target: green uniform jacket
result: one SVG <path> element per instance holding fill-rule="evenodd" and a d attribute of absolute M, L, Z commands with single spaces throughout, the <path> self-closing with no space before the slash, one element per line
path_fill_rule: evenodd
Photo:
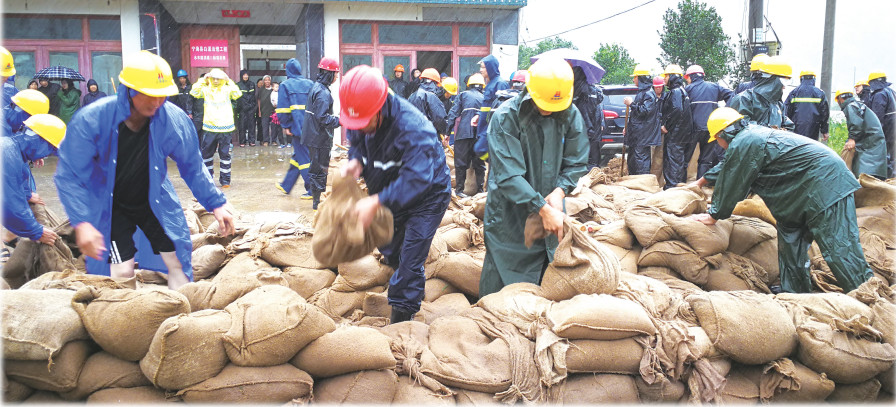
<path fill-rule="evenodd" d="M 841 109 L 845 115 L 849 138 L 855 140 L 855 153 L 851 170 L 856 177 L 863 173 L 885 179 L 887 173 L 886 146 L 883 132 L 879 119 L 863 104 L 850 95 L 841 103 Z"/>
<path fill-rule="evenodd" d="M 577 180 L 585 174 L 589 147 L 582 116 L 574 105 L 563 111 L 544 116 L 539 113 L 526 90 L 504 103 L 494 113 L 488 129 L 490 168 L 488 180 L 488 194 L 484 220 L 486 255 L 480 283 L 480 297 L 498 291 L 505 285 L 520 282 L 539 283 L 545 260 L 552 261 L 558 241 L 555 235 L 536 241 L 530 249 L 524 246 L 524 225 L 529 214 L 536 212 L 545 204 L 545 197 L 558 187 L 569 193 L 575 188 Z"/>
<path fill-rule="evenodd" d="M 57 94 L 60 101 L 59 117 L 64 123 L 68 124 L 74 114 L 80 107 L 81 90 L 77 89 L 71 89 L 68 93 L 61 90 Z"/>
<path fill-rule="evenodd" d="M 745 198 L 751 189 L 761 197 L 779 223 L 791 225 L 805 225 L 808 220 L 861 187 L 843 161 L 833 150 L 818 142 L 794 133 L 749 124 L 732 139 L 726 152 L 726 159 L 722 163 L 713 193 L 712 206 L 708 212 L 714 219 L 725 219 L 729 217 L 737 203 Z"/>

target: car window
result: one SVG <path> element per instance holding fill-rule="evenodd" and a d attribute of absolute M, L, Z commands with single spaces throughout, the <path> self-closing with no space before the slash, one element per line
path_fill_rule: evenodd
<path fill-rule="evenodd" d="M 624 105 L 623 100 L 626 97 L 632 95 L 620 94 L 614 94 L 610 95 L 605 95 L 605 99 L 604 103 L 614 105 Z"/>

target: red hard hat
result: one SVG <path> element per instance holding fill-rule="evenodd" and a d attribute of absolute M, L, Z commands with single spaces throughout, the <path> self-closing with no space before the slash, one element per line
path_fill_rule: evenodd
<path fill-rule="evenodd" d="M 526 83 L 528 82 L 528 71 L 526 70 L 519 70 L 512 74 L 511 81 Z"/>
<path fill-rule="evenodd" d="M 348 71 L 342 79 L 339 90 L 340 105 L 340 124 L 349 129 L 360 129 L 367 125 L 374 116 L 379 112 L 385 101 L 388 93 L 388 84 L 379 69 L 364 65 L 359 65 Z"/>
<path fill-rule="evenodd" d="M 665 85 L 665 83 L 663 77 L 659 76 L 657 76 L 653 78 L 653 86 L 656 87 L 661 87 Z"/>
<path fill-rule="evenodd" d="M 396 65 L 393 71 L 396 72 L 405 72 L 403 65 L 399 64 L 397 65 Z"/>
<path fill-rule="evenodd" d="M 701 66 L 697 65 L 692 65 L 687 68 L 687 69 L 685 73 L 686 77 L 694 73 L 696 73 L 705 74 L 703 69 Z"/>
<path fill-rule="evenodd" d="M 330 71 L 339 72 L 339 65 L 337 61 L 333 59 L 327 57 L 323 57 L 319 63 L 318 68 Z"/>

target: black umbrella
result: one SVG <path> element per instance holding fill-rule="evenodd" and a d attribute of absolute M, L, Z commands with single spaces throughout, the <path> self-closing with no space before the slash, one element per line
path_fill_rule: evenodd
<path fill-rule="evenodd" d="M 78 72 L 73 69 L 61 66 L 55 66 L 42 69 L 35 74 L 32 78 L 39 79 L 69 79 L 75 81 L 86 81 L 86 79 Z"/>

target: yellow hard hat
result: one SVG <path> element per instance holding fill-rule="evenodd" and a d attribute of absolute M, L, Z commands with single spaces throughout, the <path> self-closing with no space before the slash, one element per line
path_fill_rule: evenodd
<path fill-rule="evenodd" d="M 526 86 L 534 102 L 540 109 L 551 112 L 555 112 L 565 110 L 571 106 L 574 80 L 572 68 L 566 60 L 558 57 L 539 58 L 529 69 L 530 78 Z"/>
<path fill-rule="evenodd" d="M 792 67 L 779 56 L 773 56 L 764 61 L 759 71 L 773 75 L 788 78 L 792 77 Z"/>
<path fill-rule="evenodd" d="M 14 63 L 14 59 L 11 53 L 4 47 L 0 47 L 0 55 L 2 55 L 2 66 L 0 66 L 0 76 L 8 77 L 12 76 L 16 74 Z"/>
<path fill-rule="evenodd" d="M 458 90 L 458 85 L 457 80 L 451 77 L 447 77 L 442 80 L 442 86 L 445 91 L 452 95 L 456 95 Z"/>
<path fill-rule="evenodd" d="M 42 114 L 48 113 L 49 109 L 49 99 L 42 92 L 32 89 L 26 89 L 19 92 L 12 97 L 12 101 L 24 111 L 31 115 Z"/>
<path fill-rule="evenodd" d="M 853 86 L 870 86 L 867 80 L 860 80 Z"/>
<path fill-rule="evenodd" d="M 154 97 L 172 96 L 178 94 L 178 89 L 173 80 L 171 68 L 167 62 L 162 58 L 147 51 L 140 51 L 129 55 L 125 60 L 125 63 L 119 77 L 119 81 L 126 86 L 146 95 Z"/>
<path fill-rule="evenodd" d="M 767 54 L 762 53 L 754 56 L 751 61 L 750 66 L 750 70 L 751 72 L 755 71 L 759 71 L 764 63 L 769 57 Z"/>
<path fill-rule="evenodd" d="M 641 66 L 643 65 L 638 64 L 634 69 L 633 74 L 629 76 L 632 76 L 630 77 L 643 76 L 650 76 L 650 72 L 646 69 Z"/>
<path fill-rule="evenodd" d="M 884 72 L 880 71 L 876 72 L 874 72 L 870 73 L 868 77 L 868 81 L 870 81 L 875 79 L 882 78 L 886 77 L 886 74 Z"/>
<path fill-rule="evenodd" d="M 36 114 L 24 121 L 24 125 L 31 129 L 44 139 L 55 147 L 58 148 L 65 135 L 66 129 L 66 124 L 59 118 L 50 114 Z"/>
<path fill-rule="evenodd" d="M 805 70 L 800 72 L 800 77 L 807 76 L 817 76 L 814 71 L 810 70 Z"/>
<path fill-rule="evenodd" d="M 485 86 L 485 84 L 484 77 L 479 73 L 475 73 L 468 78 L 467 82 L 467 86 L 478 85 Z"/>
<path fill-rule="evenodd" d="M 835 92 L 835 96 L 834 99 L 837 100 L 841 95 L 846 94 L 853 94 L 854 96 L 854 90 L 850 89 L 842 88 Z"/>
<path fill-rule="evenodd" d="M 666 67 L 666 68 L 663 74 L 663 76 L 673 75 L 671 74 L 683 75 L 683 70 L 680 65 L 675 64 L 671 64 Z"/>
<path fill-rule="evenodd" d="M 714 142 L 717 138 L 717 134 L 732 124 L 743 118 L 744 116 L 734 109 L 729 107 L 723 107 L 715 110 L 709 116 L 707 123 L 707 127 L 710 134 L 709 142 Z"/>

